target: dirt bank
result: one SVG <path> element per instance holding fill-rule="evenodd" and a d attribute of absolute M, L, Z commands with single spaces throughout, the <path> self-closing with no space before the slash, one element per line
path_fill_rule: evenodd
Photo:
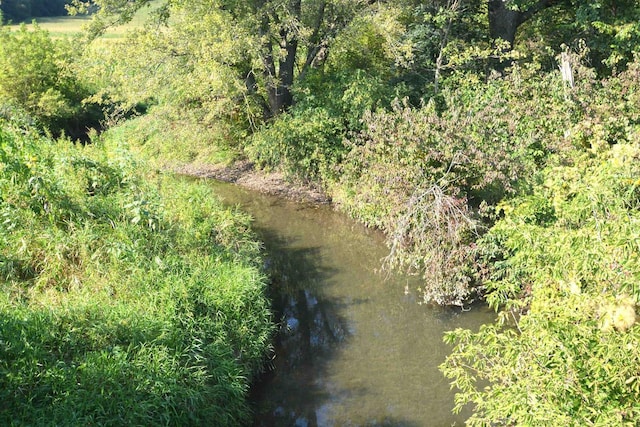
<path fill-rule="evenodd" d="M 255 168 L 254 164 L 246 160 L 241 160 L 228 165 L 218 165 L 190 164 L 171 167 L 172 172 L 196 177 L 216 179 L 221 181 L 234 183 L 249 189 L 298 201 L 323 204 L 331 202 L 329 197 L 319 189 L 306 185 L 297 184 L 287 181 L 281 173 L 260 171 Z"/>

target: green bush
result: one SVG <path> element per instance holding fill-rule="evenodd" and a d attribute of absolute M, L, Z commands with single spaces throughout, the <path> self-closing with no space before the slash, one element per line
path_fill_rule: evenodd
<path fill-rule="evenodd" d="M 85 147 L 44 139 L 27 128 L 2 120 L 0 124 L 0 386 L 0 424 L 13 425 L 203 425 L 240 425 L 248 421 L 249 411 L 245 400 L 249 382 L 258 369 L 268 348 L 272 326 L 260 266 L 260 247 L 249 231 L 249 217 L 222 208 L 208 187 L 163 176 L 140 175 L 141 166 L 121 143 L 97 140 Z"/>
<path fill-rule="evenodd" d="M 90 94 L 88 90 L 80 81 L 74 72 L 72 66 L 76 52 L 70 40 L 53 40 L 47 32 L 36 25 L 30 30 L 23 24 L 17 31 L 0 25 L 0 104 L 13 104 L 27 111 L 41 125 L 57 135 L 64 132 L 75 137 L 84 136 L 88 127 L 97 127 L 101 116 L 100 111 L 90 104 L 81 102 Z"/>
<path fill-rule="evenodd" d="M 291 114 L 282 114 L 267 127 L 253 135 L 246 150 L 250 158 L 262 167 L 281 170 L 290 176 L 319 182 L 323 176 L 327 176 L 331 171 L 332 166 L 336 164 L 344 151 L 341 142 L 341 135 L 345 130 L 339 119 L 330 116 L 325 109 L 318 108 L 305 110 Z"/>
<path fill-rule="evenodd" d="M 564 137 L 565 130 L 571 127 L 577 105 L 565 97 L 561 81 L 554 76 L 533 79 L 529 70 L 516 70 L 504 79 L 482 83 L 471 80 L 455 89 L 442 90 L 444 105 L 438 107 L 434 101 L 418 109 L 397 102 L 392 111 L 370 114 L 365 117 L 363 131 L 350 141 L 350 150 L 341 166 L 340 180 L 333 188 L 334 200 L 354 217 L 387 233 L 391 254 L 387 260 L 390 267 L 398 267 L 423 275 L 425 280 L 424 295 L 426 300 L 449 304 L 463 304 L 476 295 L 475 241 L 491 220 L 487 215 L 498 201 L 515 193 L 552 153 L 567 150 L 571 146 Z"/>
<path fill-rule="evenodd" d="M 263 167 L 280 170 L 293 177 L 314 181 L 326 186 L 337 178 L 337 167 L 349 149 L 344 144 L 344 138 L 363 129 L 363 115 L 381 109 L 389 109 L 392 99 L 405 96 L 406 88 L 401 84 L 396 84 L 397 70 L 392 64 L 396 61 L 405 61 L 409 46 L 399 41 L 403 29 L 398 20 L 399 9 L 392 5 L 384 5 L 374 14 L 363 14 L 352 21 L 332 42 L 329 56 L 316 61 L 323 66 L 311 67 L 294 87 L 295 103 L 287 114 L 282 114 L 263 126 L 249 138 L 246 150 L 250 158 Z"/>
<path fill-rule="evenodd" d="M 289 113 L 283 114 L 266 124 L 247 141 L 246 152 L 250 158 L 262 167 L 281 170 L 289 176 L 326 184 L 336 179 L 337 173 L 336 166 L 341 163 L 347 149 L 343 141 L 348 134 L 359 131 L 362 127 L 362 118 L 366 113 L 389 106 L 387 101 L 399 93 L 389 86 L 378 76 L 372 75 L 363 70 L 348 73 L 344 72 L 324 73 L 319 71 L 311 73 L 305 81 L 297 87 L 296 93 L 299 100 Z"/>
<path fill-rule="evenodd" d="M 637 374 L 640 369 L 640 330 L 636 324 L 636 306 L 640 297 L 640 260 L 638 256 L 640 192 L 640 148 L 637 143 L 638 130 L 636 126 L 634 142 L 596 148 L 571 158 L 570 162 L 548 167 L 531 195 L 519 197 L 500 206 L 502 217 L 478 244 L 490 271 L 488 300 L 493 306 L 502 308 L 498 324 L 484 326 L 478 333 L 462 330 L 450 332 L 445 339 L 456 346 L 441 368 L 458 390 L 456 401 L 458 410 L 468 403 L 474 404 L 474 414 L 469 421 L 469 425 L 635 425 L 640 414 L 640 388 Z"/>
<path fill-rule="evenodd" d="M 146 114 L 130 118 L 121 122 L 105 131 L 109 138 L 121 138 L 127 140 L 132 151 L 154 165 L 161 167 L 173 168 L 185 164 L 217 164 L 229 162 L 241 154 L 241 150 L 238 146 L 237 139 L 243 131 L 231 124 L 221 121 L 214 126 L 202 120 L 201 116 L 196 112 L 184 111 L 168 106 L 155 106 L 150 108 Z"/>

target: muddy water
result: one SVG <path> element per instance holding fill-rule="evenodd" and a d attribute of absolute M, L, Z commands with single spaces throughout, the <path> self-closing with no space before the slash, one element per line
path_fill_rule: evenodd
<path fill-rule="evenodd" d="M 419 283 L 398 275 L 390 276 L 376 272 L 386 251 L 382 235 L 357 224 L 326 206 L 309 206 L 251 192 L 232 185 L 215 182 L 211 184 L 225 203 L 238 206 L 255 217 L 255 228 L 265 242 L 268 254 L 268 267 L 273 278 L 272 291 L 280 329 L 275 355 L 269 371 L 254 389 L 255 426 L 438 426 L 461 425 L 468 414 L 452 415 L 453 395 L 446 380 L 437 368 L 451 349 L 441 341 L 443 332 L 458 327 L 475 329 L 495 317 L 486 308 L 478 307 L 468 311 L 420 305 Z"/>

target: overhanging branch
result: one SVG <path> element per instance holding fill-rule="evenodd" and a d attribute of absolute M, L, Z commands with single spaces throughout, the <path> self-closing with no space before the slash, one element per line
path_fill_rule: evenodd
<path fill-rule="evenodd" d="M 547 8 L 560 4 L 562 0 L 540 0 L 525 11 L 519 14 L 518 25 L 522 24 L 528 20 L 534 15 L 539 12 Z"/>

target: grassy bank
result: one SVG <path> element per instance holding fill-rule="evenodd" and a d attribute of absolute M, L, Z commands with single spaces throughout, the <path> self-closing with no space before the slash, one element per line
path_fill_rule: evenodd
<path fill-rule="evenodd" d="M 87 147 L 48 140 L 14 119 L 0 119 L 0 288 L 0 425 L 239 425 L 249 420 L 245 397 L 250 379 L 260 367 L 272 329 L 259 262 L 259 246 L 250 232 L 248 217 L 223 208 L 206 187 L 158 174 L 141 174 L 145 168 L 116 140 L 100 140 Z"/>
<path fill-rule="evenodd" d="M 227 164 L 243 156 L 240 148 L 229 143 L 229 137 L 225 133 L 223 125 L 217 126 L 208 126 L 192 115 L 187 111 L 178 112 L 170 108 L 159 107 L 154 109 L 153 114 L 143 115 L 131 118 L 108 130 L 108 134 L 115 138 L 127 140 L 132 150 L 145 159 L 160 168 L 185 164 L 206 165 Z"/>

